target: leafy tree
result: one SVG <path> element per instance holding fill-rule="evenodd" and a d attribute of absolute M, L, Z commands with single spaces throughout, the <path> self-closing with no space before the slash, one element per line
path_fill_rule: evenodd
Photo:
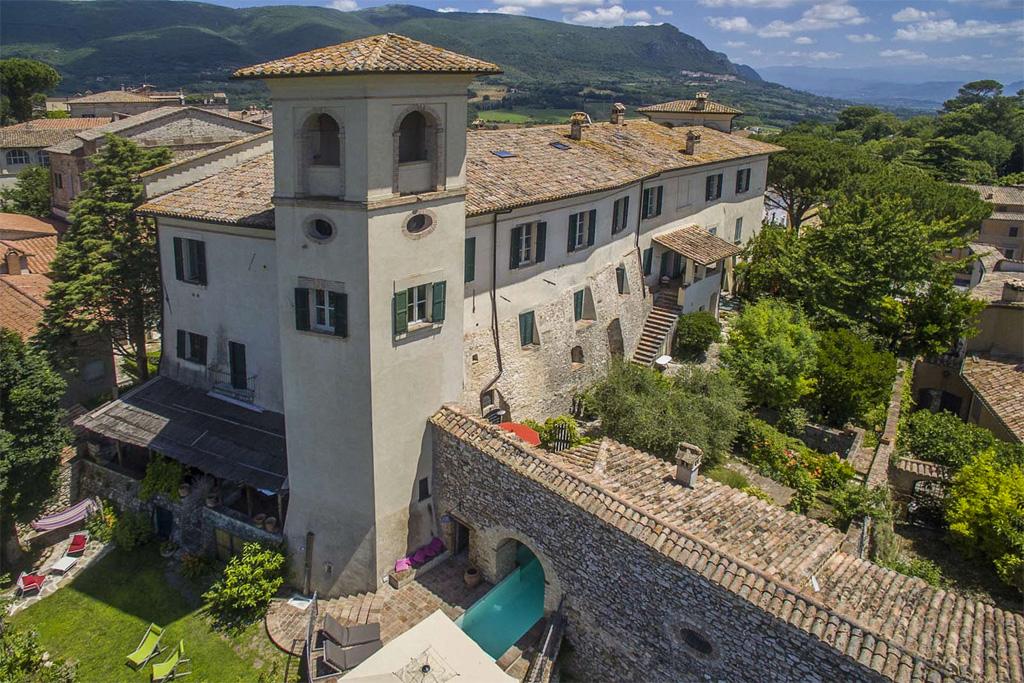
<path fill-rule="evenodd" d="M 569 415 L 561 415 L 546 420 L 542 425 L 532 420 L 527 420 L 523 423 L 538 433 L 541 447 L 550 450 L 555 446 L 560 431 L 564 434 L 569 448 L 588 442 L 590 438 L 580 437 L 578 426 L 575 419 Z"/>
<path fill-rule="evenodd" d="M 687 360 L 695 359 L 706 353 L 712 344 L 718 342 L 721 337 L 721 327 L 714 314 L 708 311 L 695 311 L 679 317 L 676 326 L 674 341 L 675 354 L 681 358 Z"/>
<path fill-rule="evenodd" d="M 653 370 L 622 362 L 616 362 L 611 365 L 607 378 L 596 387 L 593 393 L 594 404 L 600 417 L 604 434 L 613 439 L 673 462 L 680 442 L 692 443 L 703 449 L 705 468 L 712 468 L 727 455 L 741 423 L 745 401 L 743 392 L 729 372 L 722 370 L 707 370 L 695 365 L 684 366 L 676 377 L 667 377 Z"/>
<path fill-rule="evenodd" d="M 968 551 L 985 555 L 992 560 L 1001 579 L 1024 593 L 1024 515 L 1020 514 L 1024 506 L 1024 468 L 1019 464 L 1000 464 L 993 449 L 981 453 L 957 473 L 944 501 L 946 519 L 952 539 Z"/>
<path fill-rule="evenodd" d="M 812 377 L 816 358 L 817 336 L 799 308 L 777 299 L 766 298 L 746 308 L 730 328 L 728 344 L 722 352 L 722 359 L 746 389 L 749 396 L 760 404 L 769 407 L 778 408 L 797 402 L 814 389 Z"/>
<path fill-rule="evenodd" d="M 0 329 L 0 503 L 3 509 L 1 539 L 10 538 L 14 522 L 34 518 L 41 506 L 53 493 L 53 476 L 59 463 L 61 451 L 70 441 L 70 433 L 61 423 L 64 413 L 59 404 L 66 387 L 65 381 L 50 368 L 45 358 L 28 347 L 16 332 Z"/>
<path fill-rule="evenodd" d="M 743 260 L 737 263 L 735 270 L 737 282 L 737 292 L 746 299 L 754 299 L 763 295 L 776 296 L 788 299 L 798 297 L 800 291 L 799 276 L 803 259 L 803 242 L 798 234 L 779 224 L 765 223 L 760 231 L 746 245 Z"/>
<path fill-rule="evenodd" d="M 51 67 L 43 63 L 29 59 L 11 58 L 0 60 L 0 97 L 4 98 L 4 106 L 0 108 L 0 124 L 5 125 L 31 119 L 34 105 L 45 102 L 45 95 L 53 90 L 61 81 L 59 74 Z"/>
<path fill-rule="evenodd" d="M 999 463 L 1024 465 L 1024 446 L 998 441 L 990 430 L 964 422 L 948 411 L 933 412 L 926 410 L 919 410 L 905 416 L 901 421 L 897 439 L 897 451 L 904 456 L 945 465 L 958 470 L 968 464 L 981 452 L 992 450 Z"/>
<path fill-rule="evenodd" d="M 1024 184 L 1024 172 L 1016 172 L 999 178 L 995 184 L 999 186 L 1008 186 Z"/>
<path fill-rule="evenodd" d="M 266 611 L 271 600 L 284 582 L 285 556 L 279 551 L 264 547 L 257 543 L 245 543 L 241 554 L 232 557 L 225 569 L 222 577 L 203 596 L 212 614 L 224 626 L 242 628 L 260 618 Z"/>
<path fill-rule="evenodd" d="M 954 137 L 953 140 L 968 150 L 970 160 L 984 162 L 994 169 L 1000 169 L 1006 165 L 1013 153 L 1014 142 L 990 130 L 984 130 L 973 135 L 963 135 Z"/>
<path fill-rule="evenodd" d="M 26 632 L 10 624 L 5 614 L 0 619 L 0 679 L 9 683 L 72 683 L 75 679 L 75 666 L 66 662 L 62 658 L 44 657 L 45 652 L 38 640 L 37 634 L 31 631 Z"/>
<path fill-rule="evenodd" d="M 873 117 L 866 121 L 861 130 L 861 137 L 863 141 L 867 141 L 880 140 L 887 137 L 895 135 L 902 129 L 902 123 L 893 113 L 884 113 Z"/>
<path fill-rule="evenodd" d="M 855 105 L 846 108 L 837 114 L 836 131 L 853 130 L 862 130 L 867 122 L 874 117 L 884 114 L 882 110 L 876 107 L 868 105 Z"/>
<path fill-rule="evenodd" d="M 823 419 L 834 425 L 842 425 L 853 419 L 863 420 L 872 409 L 885 402 L 896 372 L 896 358 L 890 353 L 876 351 L 872 344 L 863 341 L 849 330 L 824 330 L 819 339 L 817 360 L 813 376 L 815 384 L 814 402 Z"/>
<path fill-rule="evenodd" d="M 138 174 L 170 161 L 171 153 L 165 148 L 144 151 L 133 142 L 108 135 L 103 149 L 91 159 L 95 168 L 84 175 L 88 186 L 72 203 L 73 221 L 52 262 L 53 280 L 48 296 L 51 303 L 45 311 L 40 338 L 49 352 L 64 358 L 73 356 L 72 340 L 81 332 L 98 332 L 111 341 L 120 354 L 134 358 L 140 380 L 149 378 L 145 341 L 147 333 L 155 326 L 161 311 L 159 269 L 155 230 L 151 221 L 137 216 L 135 211 L 144 197 Z"/>
<path fill-rule="evenodd" d="M 50 214 L 50 172 L 48 168 L 40 166 L 34 166 L 19 172 L 14 186 L 0 190 L 0 211 L 7 213 L 14 213 L 28 215 L 40 218 L 48 218 Z"/>
<path fill-rule="evenodd" d="M 1002 95 L 1003 85 L 992 78 L 967 83 L 959 88 L 957 97 L 943 103 L 943 111 L 947 113 L 956 111 L 970 105 L 980 104 L 989 99 L 996 98 Z"/>

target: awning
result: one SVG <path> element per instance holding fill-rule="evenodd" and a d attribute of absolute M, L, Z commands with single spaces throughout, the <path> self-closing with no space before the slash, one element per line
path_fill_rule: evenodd
<path fill-rule="evenodd" d="M 508 422 L 504 422 L 497 425 L 501 428 L 516 435 L 531 445 L 538 446 L 541 442 L 539 435 L 535 430 L 523 424 Z"/>
<path fill-rule="evenodd" d="M 159 452 L 173 459 L 219 478 L 242 483 L 277 493 L 283 488 L 287 475 L 287 467 L 284 416 L 270 411 L 258 412 L 211 396 L 202 390 L 184 385 L 164 377 L 157 377 L 115 400 L 79 418 L 75 424 L 99 435 Z"/>
<path fill-rule="evenodd" d="M 676 229 L 656 236 L 652 240 L 673 251 L 700 264 L 706 266 L 729 257 L 742 253 L 743 249 L 739 246 L 722 239 L 712 234 L 705 228 L 695 225 Z"/>
<path fill-rule="evenodd" d="M 58 513 L 42 517 L 30 523 L 31 528 L 38 531 L 49 531 L 73 524 L 86 518 L 100 507 L 94 499 L 88 498 Z"/>

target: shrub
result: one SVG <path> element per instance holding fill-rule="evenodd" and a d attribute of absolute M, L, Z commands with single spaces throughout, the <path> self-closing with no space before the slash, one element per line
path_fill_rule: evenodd
<path fill-rule="evenodd" d="M 718 482 L 735 489 L 744 489 L 749 487 L 749 481 L 747 477 L 740 472 L 721 466 L 706 470 L 704 474 L 707 478 Z"/>
<path fill-rule="evenodd" d="M 817 485 L 815 481 L 806 470 L 797 468 L 793 470 L 786 483 L 796 490 L 786 507 L 793 512 L 804 513 L 813 506 L 817 490 Z"/>
<path fill-rule="evenodd" d="M 153 534 L 150 517 L 146 513 L 127 511 L 121 511 L 117 516 L 113 531 L 113 538 L 121 549 L 128 551 L 149 541 Z"/>
<path fill-rule="evenodd" d="M 674 355 L 685 360 L 693 360 L 706 353 L 712 344 L 718 342 L 721 337 L 721 326 L 712 312 L 706 311 L 695 311 L 679 317 L 676 326 L 674 341 Z"/>
<path fill-rule="evenodd" d="M 117 523 L 117 516 L 113 506 L 102 500 L 100 510 L 96 513 L 87 518 L 85 526 L 89 533 L 91 538 L 105 544 L 112 540 L 115 527 Z"/>
<path fill-rule="evenodd" d="M 932 585 L 941 587 L 948 584 L 939 567 L 933 562 L 927 559 L 914 557 L 908 558 L 900 554 L 894 561 L 880 564 L 907 576 L 920 578 Z"/>
<path fill-rule="evenodd" d="M 798 438 L 802 436 L 809 419 L 807 411 L 799 406 L 791 405 L 780 409 L 779 418 L 775 425 L 776 429 L 790 436 Z"/>
<path fill-rule="evenodd" d="M 243 627 L 259 619 L 266 611 L 271 600 L 284 581 L 285 556 L 277 550 L 264 547 L 257 543 L 246 543 L 241 553 L 232 557 L 219 580 L 203 596 L 211 613 L 223 625 Z"/>
<path fill-rule="evenodd" d="M 871 489 L 856 483 L 848 482 L 832 491 L 831 498 L 835 514 L 833 520 L 837 526 L 845 526 L 855 519 L 861 519 L 866 516 L 881 522 L 887 522 L 891 520 L 891 501 L 885 488 L 881 487 Z"/>
<path fill-rule="evenodd" d="M 205 554 L 198 552 L 185 552 L 181 560 L 182 573 L 187 579 L 194 580 L 200 578 L 210 571 L 211 567 L 211 563 Z"/>
<path fill-rule="evenodd" d="M 146 501 L 157 495 L 161 495 L 174 501 L 178 494 L 178 488 L 184 476 L 184 467 L 179 463 L 162 456 L 158 456 L 148 464 L 145 475 L 140 485 L 139 497 Z"/>
<path fill-rule="evenodd" d="M 825 455 L 806 447 L 801 441 L 783 433 L 761 420 L 751 419 L 741 431 L 737 443 L 740 449 L 751 463 L 763 474 L 794 488 L 801 484 L 807 489 L 803 474 L 811 478 L 815 486 L 830 490 L 840 487 L 856 475 L 853 467 L 833 454 Z"/>
<path fill-rule="evenodd" d="M 554 448 L 560 431 L 565 435 L 568 449 L 591 440 L 587 438 L 580 437 L 577 423 L 574 418 L 568 415 L 563 415 L 552 418 L 548 418 L 543 425 L 531 420 L 527 420 L 523 423 L 536 431 L 540 437 L 541 447 L 550 450 Z"/>
<path fill-rule="evenodd" d="M 65 662 L 62 658 L 44 657 L 44 648 L 39 644 L 36 633 L 32 631 L 23 631 L 13 626 L 4 619 L 0 619 L 0 681 L 8 681 L 14 683 L 73 683 L 75 676 L 75 666 Z"/>
<path fill-rule="evenodd" d="M 895 377 L 897 364 L 895 356 L 891 353 L 876 351 L 871 343 L 864 342 L 849 330 L 827 330 L 820 335 L 815 366 L 811 375 L 815 384 L 813 400 L 818 411 L 827 423 L 840 426 L 851 420 L 870 425 L 867 419 L 875 419 L 872 411 L 885 404 Z"/>
<path fill-rule="evenodd" d="M 1024 466 L 1024 446 L 997 440 L 992 432 L 982 427 L 965 423 L 953 414 L 945 411 L 934 413 L 927 410 L 918 410 L 902 418 L 897 439 L 897 452 L 901 455 L 938 463 L 959 469 L 970 462 L 980 453 L 987 450 L 993 450 L 997 461 L 1002 464 L 1016 464 Z"/>
<path fill-rule="evenodd" d="M 746 486 L 741 489 L 744 493 L 764 501 L 774 504 L 774 499 L 765 491 L 755 486 Z"/>

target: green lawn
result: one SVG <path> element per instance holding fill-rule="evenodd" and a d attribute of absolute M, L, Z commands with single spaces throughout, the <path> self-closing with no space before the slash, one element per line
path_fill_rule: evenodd
<path fill-rule="evenodd" d="M 485 121 L 497 123 L 531 124 L 556 123 L 567 123 L 574 110 L 568 109 L 551 109 L 529 108 L 524 107 L 513 110 L 501 109 L 479 111 L 479 117 Z"/>
<path fill-rule="evenodd" d="M 211 630 L 209 621 L 203 613 L 200 595 L 205 586 L 194 586 L 177 577 L 173 583 L 182 583 L 182 591 L 171 586 L 165 573 L 172 562 L 159 557 L 155 543 L 126 553 L 116 549 L 80 574 L 71 584 L 16 615 L 12 621 L 17 627 L 38 631 L 40 644 L 53 654 L 79 663 L 77 683 L 141 682 L 150 680 L 151 665 L 136 672 L 125 664 L 125 656 L 133 651 L 149 623 L 153 622 L 165 628 L 162 644 L 171 646 L 183 638 L 187 655 L 192 661 L 193 673 L 185 680 L 197 682 L 231 683 L 236 681 L 255 682 L 263 675 L 269 683 L 285 679 L 286 667 L 289 680 L 295 680 L 300 666 L 270 643 L 261 620 L 240 634 L 227 637 Z M 169 655 L 169 649 L 154 660 L 162 661 Z M 276 662 L 276 675 L 269 677 Z"/>

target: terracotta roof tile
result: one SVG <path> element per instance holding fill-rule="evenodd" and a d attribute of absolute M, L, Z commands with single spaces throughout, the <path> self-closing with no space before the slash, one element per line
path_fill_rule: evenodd
<path fill-rule="evenodd" d="M 1019 356 L 1006 356 L 987 354 L 970 354 L 965 359 L 961 368 L 961 375 L 979 397 L 1003 425 L 1020 441 L 1024 442 L 1024 360 Z"/>
<path fill-rule="evenodd" d="M 41 219 L 31 216 L 26 215 L 0 212 L 0 231 L 6 230 L 27 233 L 33 233 L 41 235 L 56 235 L 58 232 L 55 227 L 55 221 L 47 219 Z"/>
<path fill-rule="evenodd" d="M 7 250 L 15 250 L 26 257 L 29 273 L 36 274 L 50 274 L 50 263 L 56 254 L 57 244 L 57 235 L 44 235 L 42 236 L 17 239 L 0 240 L 0 244 Z"/>
<path fill-rule="evenodd" d="M 39 147 L 48 147 L 73 137 L 80 131 L 104 125 L 110 121 L 105 118 L 64 118 L 62 119 L 39 119 L 0 128 L 0 148 Z"/>
<path fill-rule="evenodd" d="M 153 103 L 157 101 L 146 96 L 130 92 L 118 90 L 110 90 L 86 95 L 68 100 L 68 104 L 109 103 L 139 103 L 146 102 Z"/>
<path fill-rule="evenodd" d="M 950 480 L 953 471 L 948 467 L 931 462 L 909 458 L 899 458 L 895 466 L 897 470 L 928 477 L 938 480 Z"/>
<path fill-rule="evenodd" d="M 641 113 L 650 112 L 669 112 L 688 113 L 693 112 L 716 113 L 734 114 L 738 115 L 743 113 L 741 110 L 731 107 L 710 101 L 706 101 L 703 109 L 698 108 L 698 100 L 677 100 L 668 102 L 656 104 L 638 108 L 637 111 Z"/>
<path fill-rule="evenodd" d="M 50 283 L 50 279 L 43 275 L 12 275 L 0 274 L 0 328 L 12 330 L 19 333 L 23 338 L 27 339 L 35 334 L 36 329 L 41 322 L 46 304 L 45 295 Z"/>
<path fill-rule="evenodd" d="M 996 204 L 1013 206 L 1016 205 L 1024 205 L 1024 185 L 1010 186 L 1003 187 L 999 186 L 972 184 L 963 183 L 963 185 L 978 192 L 984 200 Z"/>
<path fill-rule="evenodd" d="M 743 249 L 710 233 L 706 228 L 694 224 L 655 236 L 653 240 L 684 256 L 702 265 L 708 265 L 737 254 L 742 253 Z"/>
<path fill-rule="evenodd" d="M 392 33 L 388 33 L 326 47 L 237 70 L 233 78 L 257 78 L 335 74 L 380 73 L 441 73 L 496 74 L 502 73 L 497 65 L 453 52 Z"/>
<path fill-rule="evenodd" d="M 556 455 L 534 448 L 455 407 L 445 406 L 430 419 L 438 429 L 471 445 L 482 453 L 603 519 L 607 510 L 624 513 L 616 526 L 653 547 L 662 533 L 666 535 L 657 552 L 695 571 L 765 611 L 809 633 L 890 679 L 904 681 L 945 680 L 1024 681 L 1020 638 L 1024 631 L 1024 616 L 981 605 L 952 595 L 925 583 L 840 551 L 836 543 L 841 533 L 701 477 L 695 489 L 682 488 L 671 479 L 671 466 L 649 455 L 609 440 L 588 444 Z M 603 449 L 606 463 L 603 475 L 596 474 Z M 567 493 L 573 479 L 579 489 L 576 498 Z M 818 581 L 819 592 L 809 586 L 811 575 Z"/>

